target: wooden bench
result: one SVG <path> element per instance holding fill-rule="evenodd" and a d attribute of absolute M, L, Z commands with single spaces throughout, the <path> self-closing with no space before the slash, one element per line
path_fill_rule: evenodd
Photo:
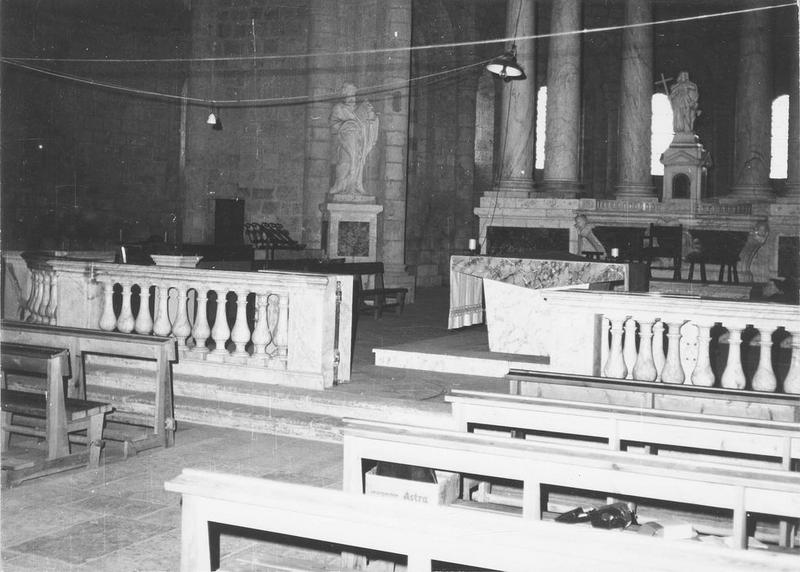
<path fill-rule="evenodd" d="M 597 403 L 587 403 L 473 391 L 453 390 L 445 398 L 451 405 L 456 430 L 470 431 L 478 427 L 488 427 L 538 432 L 570 438 L 598 438 L 606 441 L 612 450 L 624 450 L 627 444 L 634 443 L 646 445 L 651 453 L 655 453 L 659 446 L 687 449 L 713 455 L 725 455 L 729 462 L 737 463 L 742 456 L 773 457 L 784 469 L 792 470 L 794 461 L 800 460 L 800 423 L 765 421 L 691 413 L 653 410 Z"/>
<path fill-rule="evenodd" d="M 3 320 L 0 329 L 5 340 L 68 349 L 73 375 L 68 393 L 70 397 L 86 398 L 85 373 L 85 354 L 99 354 L 155 361 L 156 365 L 153 390 L 155 409 L 152 416 L 133 411 L 122 401 L 114 402 L 116 411 L 108 416 L 108 420 L 123 424 L 146 425 L 149 432 L 143 437 L 133 436 L 126 430 L 108 430 L 105 438 L 124 442 L 126 454 L 159 446 L 169 447 L 173 445 L 175 427 L 171 368 L 170 363 L 177 359 L 175 338 L 146 335 L 109 332 L 81 328 L 63 327 Z"/>
<path fill-rule="evenodd" d="M 539 520 L 542 515 L 542 500 L 548 486 L 600 492 L 610 496 L 658 500 L 731 510 L 733 515 L 733 542 L 740 548 L 747 548 L 747 521 L 749 512 L 796 519 L 800 517 L 800 474 L 781 470 L 733 466 L 692 460 L 643 455 L 586 447 L 374 422 L 347 420 L 344 430 L 344 489 L 353 492 L 364 492 L 364 461 L 382 461 L 431 468 L 479 477 L 492 477 L 522 482 L 522 517 Z"/>
<path fill-rule="evenodd" d="M 681 543 L 678 551 L 675 543 L 633 534 L 610 534 L 606 531 L 523 519 L 514 516 L 452 507 L 422 505 L 398 500 L 349 494 L 342 491 L 274 481 L 260 478 L 184 469 L 181 475 L 165 483 L 165 490 L 182 494 L 181 571 L 188 572 L 217 569 L 219 565 L 219 535 L 210 533 L 210 524 L 247 528 L 338 545 L 395 554 L 406 561 L 408 572 L 431 571 L 434 561 L 516 572 L 578 570 L 584 569 L 602 572 L 647 568 L 648 563 L 656 563 L 662 572 L 684 572 L 691 569 L 709 572 L 728 572 L 767 569 L 777 572 L 796 570 L 797 556 L 759 551 L 738 551 L 695 543 Z M 235 533 L 235 527 L 225 531 Z"/>
<path fill-rule="evenodd" d="M 654 410 L 693 412 L 751 419 L 770 420 L 794 423 L 800 422 L 800 399 L 795 395 L 720 388 L 672 384 L 550 372 L 511 369 L 506 377 L 509 383 L 509 394 L 522 395 L 578 402 L 599 403 L 630 406 Z"/>
<path fill-rule="evenodd" d="M 47 448 L 46 462 L 27 467 L 23 470 L 15 471 L 10 480 L 16 481 L 88 463 L 90 467 L 98 467 L 103 441 L 104 416 L 113 409 L 109 404 L 81 399 L 66 398 L 64 394 L 64 379 L 69 371 L 69 359 L 67 350 L 4 342 L 0 345 L 0 358 L 3 373 L 2 406 L 2 452 L 8 452 L 10 444 L 10 435 L 14 433 L 46 439 Z M 46 380 L 40 391 L 23 391 L 6 388 L 6 376 L 7 372 L 18 372 Z M 73 436 L 73 440 L 87 444 L 87 453 L 70 455 L 70 434 L 86 431 L 86 436 Z M 24 417 L 29 423 L 15 423 L 15 417 Z"/>

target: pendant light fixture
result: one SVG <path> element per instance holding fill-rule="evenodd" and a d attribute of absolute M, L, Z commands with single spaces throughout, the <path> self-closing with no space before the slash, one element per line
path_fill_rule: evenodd
<path fill-rule="evenodd" d="M 518 63 L 516 57 L 516 44 L 512 43 L 511 48 L 502 55 L 494 59 L 486 65 L 486 69 L 491 73 L 498 76 L 506 82 L 514 80 L 525 80 L 527 77 L 523 69 Z M 514 28 L 514 36 L 513 40 L 516 40 L 522 8 L 523 0 L 519 0 L 519 5 Z"/>

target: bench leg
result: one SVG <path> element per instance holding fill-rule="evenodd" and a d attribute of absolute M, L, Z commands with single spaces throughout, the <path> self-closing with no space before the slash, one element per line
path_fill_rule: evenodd
<path fill-rule="evenodd" d="M 104 444 L 102 436 L 105 418 L 105 414 L 100 413 L 91 416 L 90 423 L 87 432 L 87 437 L 89 452 L 89 462 L 88 466 L 91 468 L 97 468 L 99 464 L 101 452 Z"/>

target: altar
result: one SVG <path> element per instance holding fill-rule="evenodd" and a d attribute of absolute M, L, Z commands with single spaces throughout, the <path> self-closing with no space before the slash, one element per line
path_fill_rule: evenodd
<path fill-rule="evenodd" d="M 450 309 L 447 328 L 452 329 L 487 322 L 489 351 L 537 356 L 546 356 L 553 340 L 538 339 L 543 333 L 553 329 L 537 327 L 542 321 L 569 320 L 567 315 L 551 316 L 546 300 L 548 292 L 566 287 L 590 289 L 632 291 L 648 291 L 647 267 L 643 264 L 612 261 L 591 261 L 579 256 L 564 252 L 541 252 L 534 258 L 512 258 L 481 256 L 451 256 L 450 271 Z M 566 323 L 562 331 L 571 331 Z"/>

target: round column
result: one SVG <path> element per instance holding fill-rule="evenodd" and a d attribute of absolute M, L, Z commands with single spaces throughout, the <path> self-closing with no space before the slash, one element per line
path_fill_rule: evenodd
<path fill-rule="evenodd" d="M 581 37 L 577 34 L 550 37 L 547 74 L 547 108 L 543 191 L 564 198 L 575 198 L 580 192 L 579 172 L 580 164 L 580 111 Z M 551 33 L 561 33 L 575 31 L 581 28 L 581 0 L 563 0 L 552 4 Z"/>
<path fill-rule="evenodd" d="M 774 199 L 769 180 L 770 157 L 771 97 L 771 46 L 769 34 L 769 23 L 770 15 L 768 11 L 759 11 L 740 15 L 738 77 L 736 100 L 736 122 L 734 157 L 734 183 L 728 198 L 743 201 L 762 202 Z"/>
<path fill-rule="evenodd" d="M 616 188 L 616 198 L 626 200 L 657 200 L 650 172 L 651 156 L 651 134 L 653 82 L 653 26 L 627 27 L 623 32 L 622 65 L 620 99 L 619 160 L 619 182 Z M 652 21 L 652 6 L 649 0 L 626 0 L 626 24 L 638 24 Z"/>
<path fill-rule="evenodd" d="M 798 54 L 799 47 L 796 43 L 791 51 L 789 103 L 789 131 L 786 194 L 782 200 L 794 203 L 800 203 L 800 99 L 800 91 L 799 87 L 800 81 L 800 58 Z"/>
<path fill-rule="evenodd" d="M 524 69 L 527 79 L 503 82 L 502 90 L 499 138 L 501 163 L 499 167 L 493 191 L 498 196 L 527 198 L 534 187 L 535 117 L 535 60 L 534 43 L 530 40 L 516 41 L 517 61 Z M 530 36 L 534 34 L 534 3 L 528 0 L 509 0 L 507 5 L 506 26 L 506 36 Z"/>

